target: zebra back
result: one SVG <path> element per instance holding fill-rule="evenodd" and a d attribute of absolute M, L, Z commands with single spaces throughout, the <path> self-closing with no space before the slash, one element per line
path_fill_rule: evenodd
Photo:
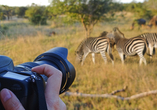
<path fill-rule="evenodd" d="M 113 61 L 114 59 L 110 49 L 110 43 L 109 38 L 105 37 L 101 37 L 102 36 L 98 37 L 90 37 L 82 41 L 78 47 L 76 51 L 76 61 L 82 62 L 81 63 L 82 66 L 85 59 L 90 52 L 92 53 L 92 57 L 94 64 L 95 62 L 94 53 L 96 53 L 100 52 L 106 64 L 107 60 L 105 54 L 105 50 L 108 53 L 111 59 L 113 65 L 114 65 L 114 61 Z"/>
<path fill-rule="evenodd" d="M 137 50 L 138 49 L 139 50 L 143 50 L 143 55 L 146 51 L 146 49 L 148 54 L 148 44 L 146 40 L 147 39 L 145 39 L 141 37 L 132 37 L 134 38 L 126 39 L 126 43 L 125 41 L 123 48 L 123 52 L 127 55 L 135 55 L 138 53 L 134 53 L 136 49 Z"/>
<path fill-rule="evenodd" d="M 110 42 L 108 38 L 104 37 L 89 37 L 91 38 L 87 38 L 86 42 L 85 40 L 85 45 L 87 46 L 90 51 L 95 53 L 99 52 L 103 50 L 106 50 L 107 48 L 110 44 Z"/>
<path fill-rule="evenodd" d="M 76 51 L 78 55 L 79 54 L 84 54 L 86 48 L 86 51 L 88 47 L 88 51 L 95 53 L 106 50 L 107 51 L 109 45 L 110 47 L 110 42 L 109 38 L 105 37 L 91 37 L 84 39 L 79 45 Z"/>
<path fill-rule="evenodd" d="M 143 42 L 145 45 L 147 49 L 148 47 L 147 43 L 148 44 L 145 38 L 143 38 L 139 36 L 128 39 L 124 37 L 124 35 L 116 26 L 114 29 L 113 27 L 113 31 L 115 38 L 115 40 L 118 51 L 122 51 L 127 55 L 134 55 L 136 54 L 135 51 L 138 47 L 138 49 L 143 49 L 142 44 L 143 46 Z"/>
<path fill-rule="evenodd" d="M 138 36 L 145 38 L 148 42 L 148 46 L 150 44 L 154 46 L 156 44 L 157 46 L 157 33 L 144 33 Z"/>

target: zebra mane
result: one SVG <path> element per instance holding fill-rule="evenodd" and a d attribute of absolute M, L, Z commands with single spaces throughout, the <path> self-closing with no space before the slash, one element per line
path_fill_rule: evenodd
<path fill-rule="evenodd" d="M 77 48 L 76 52 L 81 51 L 83 47 L 84 43 L 86 39 L 84 39 L 79 45 Z"/>
<path fill-rule="evenodd" d="M 124 34 L 120 31 L 118 27 L 114 27 L 113 30 L 114 32 L 118 32 L 117 33 L 121 38 L 125 38 Z"/>
<path fill-rule="evenodd" d="M 102 37 L 107 35 L 109 33 L 107 31 L 103 31 L 100 35 L 99 37 Z"/>

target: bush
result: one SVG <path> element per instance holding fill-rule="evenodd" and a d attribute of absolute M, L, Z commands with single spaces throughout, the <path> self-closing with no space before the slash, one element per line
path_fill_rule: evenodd
<path fill-rule="evenodd" d="M 2 31 L 2 34 L 5 34 L 8 29 L 8 26 L 2 25 L 0 25 L 0 34 Z"/>
<path fill-rule="evenodd" d="M 30 20 L 32 24 L 39 25 L 37 24 L 42 25 L 48 24 L 46 22 L 47 19 L 44 17 L 40 15 L 35 15 L 33 16 L 32 16 Z"/>
<path fill-rule="evenodd" d="M 30 20 L 32 24 L 39 25 L 46 25 L 47 23 L 46 24 L 47 18 L 45 14 L 45 7 L 38 6 L 34 4 L 32 4 L 32 6 L 27 9 L 29 10 L 26 10 L 26 14 L 25 14 Z"/>
<path fill-rule="evenodd" d="M 6 19 L 3 13 L 4 12 L 0 12 L 0 20 L 5 20 Z"/>

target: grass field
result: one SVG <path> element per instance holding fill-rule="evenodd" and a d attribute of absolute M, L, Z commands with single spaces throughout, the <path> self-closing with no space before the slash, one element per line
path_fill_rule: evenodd
<path fill-rule="evenodd" d="M 69 91 L 74 92 L 78 91 L 78 92 L 90 94 L 101 94 L 110 93 L 113 91 L 121 89 L 125 86 L 129 88 L 124 92 L 119 93 L 115 94 L 123 97 L 129 97 L 133 95 L 157 89 L 157 54 L 150 60 L 149 56 L 145 55 L 147 62 L 147 66 L 139 66 L 139 56 L 127 57 L 124 64 L 126 65 L 122 66 L 119 55 L 115 49 L 113 55 L 115 60 L 115 64 L 114 68 L 107 54 L 108 62 L 106 66 L 99 53 L 96 56 L 96 64 L 94 65 L 90 54 L 85 60 L 84 66 L 79 65 L 75 61 L 75 51 L 80 42 L 85 38 L 84 30 L 81 25 L 54 27 L 50 25 L 44 26 L 33 26 L 29 25 L 26 21 L 22 21 L 18 22 L 12 21 L 14 22 L 2 22 L 3 25 L 8 25 L 9 29 L 5 35 L 0 34 L 0 54 L 8 56 L 13 59 L 14 65 L 20 64 L 26 62 L 33 61 L 37 56 L 46 51 L 54 47 L 66 47 L 69 52 L 68 56 L 68 60 L 73 64 L 76 70 L 76 78 L 71 87 Z M 129 101 L 125 101 L 109 98 L 92 98 L 86 97 L 66 96 L 63 94 L 60 96 L 67 106 L 67 110 L 157 110 L 157 95 L 152 95 L 139 99 Z M 111 31 L 113 27 L 117 26 L 125 35 L 128 38 L 141 34 L 145 32 L 157 32 L 156 29 L 142 29 L 140 30 L 136 29 L 131 32 L 129 28 L 131 24 L 130 20 L 126 19 L 127 20 L 118 20 L 111 22 L 99 23 L 94 29 L 92 36 L 98 36 L 101 32 L 106 31 Z M 57 34 L 57 35 L 49 37 L 46 34 L 52 30 L 54 30 Z"/>

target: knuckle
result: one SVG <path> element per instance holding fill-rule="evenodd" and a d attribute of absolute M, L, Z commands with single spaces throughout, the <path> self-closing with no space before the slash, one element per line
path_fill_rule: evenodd
<path fill-rule="evenodd" d="M 59 69 L 58 73 L 59 77 L 62 77 L 62 73 Z"/>

